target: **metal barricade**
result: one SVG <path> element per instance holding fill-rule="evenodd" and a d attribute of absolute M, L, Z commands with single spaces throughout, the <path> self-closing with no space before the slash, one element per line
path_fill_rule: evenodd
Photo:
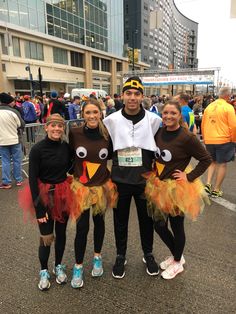
<path fill-rule="evenodd" d="M 22 166 L 26 165 L 29 161 L 29 154 L 32 147 L 38 142 L 45 138 L 46 134 L 44 128 L 45 124 L 41 123 L 34 123 L 30 124 L 25 124 L 25 129 L 22 135 L 22 142 L 21 140 L 23 157 L 22 160 Z M 78 126 L 83 122 L 83 119 L 77 119 L 73 120 L 66 120 L 65 137 L 67 141 L 68 139 L 69 131 L 71 127 Z M 29 177 L 26 171 L 22 167 L 22 171 L 25 177 Z M 0 163 L 0 167 L 2 167 L 2 162 L 1 162 Z"/>

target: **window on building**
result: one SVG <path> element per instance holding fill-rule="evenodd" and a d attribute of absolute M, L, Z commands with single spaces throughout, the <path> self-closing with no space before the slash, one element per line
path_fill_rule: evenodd
<path fill-rule="evenodd" d="M 94 56 L 92 56 L 92 69 L 95 70 L 99 70 L 99 58 Z"/>
<path fill-rule="evenodd" d="M 2 53 L 3 54 L 8 55 L 8 48 L 6 44 L 7 44 L 5 38 L 4 34 L 0 34 L 1 49 Z"/>
<path fill-rule="evenodd" d="M 110 72 L 110 60 L 105 59 L 101 59 L 101 70 L 106 72 Z"/>
<path fill-rule="evenodd" d="M 126 41 L 130 40 L 129 39 L 129 33 L 128 29 L 125 33 Z"/>
<path fill-rule="evenodd" d="M 25 54 L 26 58 L 33 59 L 42 60 L 42 61 L 44 60 L 43 49 L 43 45 L 39 43 L 29 41 L 25 41 Z"/>
<path fill-rule="evenodd" d="M 122 63 L 121 62 L 117 62 L 116 65 L 116 70 L 117 72 L 121 72 L 122 70 Z"/>
<path fill-rule="evenodd" d="M 84 55 L 81 53 L 73 51 L 70 52 L 71 58 L 71 66 L 73 66 L 83 68 L 84 66 Z"/>
<path fill-rule="evenodd" d="M 67 50 L 61 48 L 53 47 L 53 57 L 54 63 L 65 64 L 67 65 L 68 63 L 68 59 Z"/>
<path fill-rule="evenodd" d="M 12 38 L 13 50 L 13 55 L 17 57 L 20 57 L 21 56 L 20 47 L 20 42 L 19 38 L 15 37 Z"/>

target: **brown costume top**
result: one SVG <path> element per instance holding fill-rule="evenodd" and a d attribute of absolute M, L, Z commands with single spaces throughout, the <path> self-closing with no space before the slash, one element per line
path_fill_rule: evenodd
<path fill-rule="evenodd" d="M 171 176 L 177 169 L 183 171 L 185 170 L 191 159 L 192 156 L 200 162 L 196 166 L 191 172 L 187 174 L 187 178 L 190 182 L 194 181 L 197 177 L 201 176 L 211 163 L 211 159 L 210 156 L 203 146 L 194 134 L 185 129 L 181 127 L 175 131 L 168 131 L 163 126 L 158 132 L 155 137 L 157 148 L 155 155 L 157 162 L 157 173 L 160 180 L 167 179 L 175 179 Z"/>
<path fill-rule="evenodd" d="M 108 180 L 110 176 L 110 172 L 107 168 L 107 164 L 109 147 L 109 141 L 105 140 L 100 134 L 98 128 L 94 129 L 90 129 L 84 125 L 79 127 L 71 128 L 69 137 L 71 146 L 75 152 L 74 177 L 78 179 L 80 183 L 86 186 L 98 186 L 104 184 Z"/>

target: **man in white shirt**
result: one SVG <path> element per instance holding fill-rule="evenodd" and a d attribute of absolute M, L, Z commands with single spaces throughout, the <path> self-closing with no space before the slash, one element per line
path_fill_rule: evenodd
<path fill-rule="evenodd" d="M 123 109 L 118 111 L 107 117 L 103 120 L 111 137 L 113 146 L 113 152 L 112 179 L 117 185 L 119 197 L 117 207 L 113 210 L 114 216 L 114 225 L 117 255 L 115 264 L 114 264 L 112 273 L 113 277 L 119 279 L 125 277 L 126 252 L 127 248 L 128 226 L 130 207 L 132 197 L 134 198 L 137 210 L 139 223 L 141 241 L 143 253 L 143 261 L 146 265 L 146 270 L 149 275 L 158 275 L 159 269 L 152 254 L 153 238 L 153 224 L 152 219 L 148 216 L 146 200 L 144 194 L 145 184 L 145 180 L 142 174 L 151 170 L 152 167 L 153 153 L 156 149 L 154 137 L 161 123 L 161 118 L 146 110 L 142 107 L 143 91 L 142 81 L 137 77 L 131 77 L 124 82 L 122 96 L 124 105 Z"/>

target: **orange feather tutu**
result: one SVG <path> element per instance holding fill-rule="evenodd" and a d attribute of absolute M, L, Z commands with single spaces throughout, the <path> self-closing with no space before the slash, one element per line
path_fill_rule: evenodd
<path fill-rule="evenodd" d="M 162 180 L 159 179 L 153 171 L 145 176 L 147 179 L 145 191 L 146 197 L 147 198 L 149 215 L 152 216 L 155 221 L 162 218 L 169 214 L 172 216 L 183 215 L 183 214 L 187 216 L 194 221 L 204 208 L 206 202 L 209 204 L 209 200 L 202 183 L 200 179 L 197 179 L 192 182 L 185 181 L 183 180 L 179 181 L 170 179 Z"/>
<path fill-rule="evenodd" d="M 90 186 L 85 186 L 78 181 L 74 178 L 71 184 L 71 188 L 73 195 L 70 206 L 71 210 L 71 216 L 72 220 L 76 220 L 81 214 L 85 210 L 92 207 L 93 215 L 104 214 L 108 208 L 113 208 L 116 206 L 118 195 L 116 186 L 110 179 L 101 186 L 96 186 L 88 187 Z"/>

